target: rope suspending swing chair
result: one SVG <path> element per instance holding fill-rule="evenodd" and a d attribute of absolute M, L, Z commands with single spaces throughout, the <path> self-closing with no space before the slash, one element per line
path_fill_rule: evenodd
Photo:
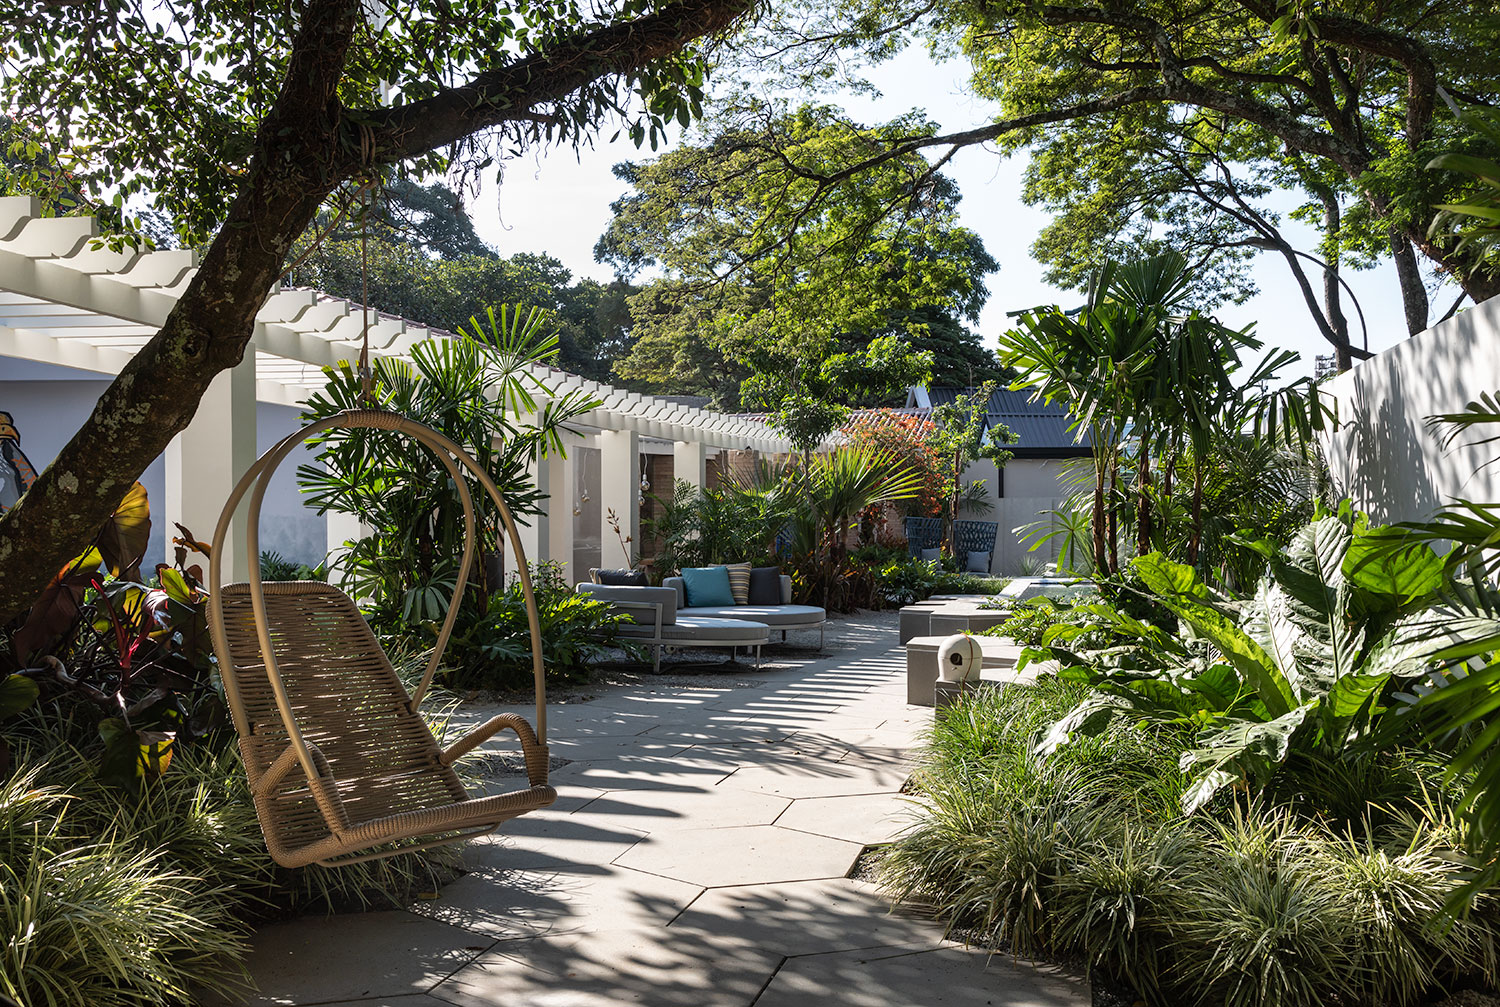
<path fill-rule="evenodd" d="M 368 310 L 366 306 L 361 372 L 367 408 L 348 410 L 310 424 L 280 440 L 244 474 L 229 497 L 214 532 L 210 562 L 209 626 L 227 701 L 237 733 L 257 815 L 271 856 L 281 866 L 340 865 L 470 839 L 556 799 L 548 780 L 545 683 L 538 609 L 515 521 L 490 475 L 454 441 L 415 420 L 375 407 L 368 351 Z M 258 568 L 260 510 L 272 475 L 298 443 L 328 430 L 381 430 L 418 441 L 438 458 L 460 495 L 465 524 L 463 552 L 447 614 L 417 690 L 409 694 L 353 600 L 335 587 L 321 582 L 262 582 Z M 483 486 L 502 522 L 525 602 L 530 635 L 537 728 L 515 713 L 498 715 L 443 749 L 417 710 L 438 668 L 453 629 L 476 550 L 478 522 L 464 470 Z M 504 729 L 515 732 L 520 742 L 528 784 L 523 788 L 494 796 L 470 797 L 453 769 L 455 760 Z M 250 562 L 247 583 L 221 584 L 223 548 L 235 511 L 249 493 L 245 546 Z"/>

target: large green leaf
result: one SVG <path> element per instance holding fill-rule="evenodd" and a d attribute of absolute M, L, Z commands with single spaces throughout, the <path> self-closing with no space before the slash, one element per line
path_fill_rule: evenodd
<path fill-rule="evenodd" d="M 39 694 L 39 686 L 31 678 L 17 674 L 13 674 L 0 681 L 0 721 L 29 707 Z"/>
<path fill-rule="evenodd" d="M 100 532 L 96 541 L 104 563 L 114 577 L 135 580 L 140 578 L 139 565 L 148 547 L 151 526 L 149 505 L 145 488 L 138 482 L 132 486 Z"/>
<path fill-rule="evenodd" d="M 1279 717 L 1292 711 L 1299 703 L 1289 682 L 1262 647 L 1242 630 L 1228 614 L 1213 604 L 1208 591 L 1191 567 L 1173 562 L 1158 552 L 1136 558 L 1133 567 L 1158 601 L 1185 621 L 1214 645 L 1245 681 L 1251 684 L 1273 715 Z"/>
<path fill-rule="evenodd" d="M 1427 544 L 1410 541 L 1403 535 L 1382 529 L 1355 534 L 1344 562 L 1344 572 L 1348 580 L 1364 591 L 1390 597 L 1396 605 L 1403 606 L 1427 598 L 1442 587 L 1444 562 Z"/>
<path fill-rule="evenodd" d="M 1323 745 L 1334 753 L 1341 752 L 1346 744 L 1352 727 L 1361 719 L 1366 717 L 1390 677 L 1386 674 L 1351 674 L 1338 679 L 1318 706 L 1323 735 Z"/>
<path fill-rule="evenodd" d="M 1238 780 L 1267 774 L 1284 760 L 1291 749 L 1293 737 L 1305 720 L 1309 708 L 1301 707 L 1269 721 L 1238 721 L 1200 736 L 1200 748 L 1183 752 L 1179 763 L 1184 772 L 1197 774 L 1195 781 L 1184 793 L 1181 801 L 1184 812 L 1190 815 L 1208 802 L 1219 789 Z"/>

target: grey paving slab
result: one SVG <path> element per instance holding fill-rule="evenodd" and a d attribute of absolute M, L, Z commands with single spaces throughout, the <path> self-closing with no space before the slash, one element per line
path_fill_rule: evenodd
<path fill-rule="evenodd" d="M 649 758 L 623 758 L 575 763 L 554 772 L 551 778 L 553 785 L 566 784 L 608 791 L 624 789 L 699 792 L 711 789 L 734 770 L 735 766 L 694 764 L 690 761 Z"/>
<path fill-rule="evenodd" d="M 619 791 L 604 794 L 574 814 L 605 829 L 626 829 L 649 834 L 696 829 L 721 828 L 772 824 L 790 805 L 790 799 L 752 791 L 717 788 L 712 793 Z"/>
<path fill-rule="evenodd" d="M 533 868 L 559 862 L 586 866 L 607 864 L 644 837 L 645 833 L 627 827 L 625 821 L 605 819 L 579 814 L 570 814 L 556 817 L 525 816 L 505 824 L 502 831 L 468 844 L 464 851 L 464 859 L 469 866 L 508 869 Z"/>
<path fill-rule="evenodd" d="M 909 801 L 897 794 L 877 794 L 803 799 L 794 801 L 774 823 L 782 827 L 867 845 L 889 842 L 913 823 L 913 808 Z"/>
<path fill-rule="evenodd" d="M 934 948 L 943 944 L 942 927 L 932 921 L 891 913 L 887 902 L 869 885 L 843 878 L 823 880 L 707 889 L 669 925 L 669 935 L 680 930 L 723 935 L 750 942 L 754 946 L 786 955 L 810 954 L 884 947 Z"/>
<path fill-rule="evenodd" d="M 1081 980 L 1052 969 L 1016 962 L 1005 956 L 951 946 L 932 950 L 875 950 L 789 958 L 755 1003 L 755 1007 L 827 1007 L 831 1002 L 843 1007 L 891 1007 L 916 1004 L 967 1007 L 994 1005 L 1006 1007 L 1082 1007 L 1090 1002 L 1089 989 Z"/>
<path fill-rule="evenodd" d="M 431 990 L 435 985 L 494 945 L 494 940 L 406 912 L 377 912 L 329 917 L 311 917 L 265 926 L 255 933 L 247 966 L 260 992 L 243 1003 L 250 1004 L 309 1004 L 397 997 Z"/>
<path fill-rule="evenodd" d="M 703 887 L 656 875 L 608 865 L 579 867 L 558 861 L 549 868 L 530 870 L 479 869 L 444 887 L 437 899 L 417 903 L 411 912 L 489 938 L 511 938 L 549 934 L 665 926 L 699 895 Z"/>
<path fill-rule="evenodd" d="M 749 742 L 759 741 L 772 742 L 783 740 L 795 732 L 795 727 L 781 726 L 744 721 L 736 724 L 685 726 L 660 725 L 641 736 L 657 742 L 678 741 L 691 744 Z"/>
<path fill-rule="evenodd" d="M 733 828 L 697 829 L 655 834 L 630 848 L 616 860 L 616 864 L 707 887 L 716 887 L 844 877 L 862 850 L 862 845 L 771 826 L 749 826 Z"/>
<path fill-rule="evenodd" d="M 385 997 L 320 1004 L 319 1007 L 444 1007 L 445 1002 L 427 994 L 418 995 L 391 997 Z"/>
<path fill-rule="evenodd" d="M 723 786 L 735 789 L 747 789 L 795 799 L 863 794 L 894 793 L 902 787 L 908 775 L 902 767 L 894 765 L 853 765 L 838 763 L 810 763 L 802 767 L 774 766 L 756 766 L 739 769 L 723 781 Z"/>
<path fill-rule="evenodd" d="M 652 932 L 601 932 L 506 942 L 438 987 L 434 996 L 462 1007 L 493 1007 L 499 1003 L 523 1007 L 613 1007 L 620 1004 L 644 1004 L 653 1007 L 750 1007 L 783 959 L 746 943 L 732 943 L 715 936 L 660 930 Z"/>

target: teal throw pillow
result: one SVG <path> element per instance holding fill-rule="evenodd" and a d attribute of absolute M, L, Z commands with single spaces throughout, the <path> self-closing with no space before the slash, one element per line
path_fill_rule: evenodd
<path fill-rule="evenodd" d="M 732 591 L 729 572 L 726 566 L 715 566 L 702 568 L 685 568 L 681 572 L 686 594 L 687 607 L 728 607 L 736 605 Z"/>

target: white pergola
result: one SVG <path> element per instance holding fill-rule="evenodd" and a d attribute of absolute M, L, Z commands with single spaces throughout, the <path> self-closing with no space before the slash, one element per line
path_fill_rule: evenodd
<path fill-rule="evenodd" d="M 42 218 L 38 202 L 30 197 L 0 197 L 0 354 L 108 376 L 116 375 L 164 322 L 196 270 L 196 254 L 189 250 L 119 251 L 96 248 L 99 229 L 92 216 Z M 240 366 L 216 378 L 188 429 L 175 438 L 166 455 L 166 528 L 176 521 L 193 528 L 211 528 L 234 482 L 256 455 L 256 403 L 263 402 L 295 407 L 324 386 L 323 367 L 358 361 L 363 329 L 360 305 L 313 290 L 276 288 L 257 315 L 250 351 Z M 537 367 L 535 375 L 558 395 L 580 389 L 601 403 L 579 419 L 572 445 L 601 449 L 601 514 L 612 508 L 639 542 L 640 454 L 671 452 L 675 476 L 701 486 L 709 454 L 731 449 L 773 454 L 791 451 L 790 442 L 763 423 L 626 391 L 548 367 Z M 528 556 L 572 564 L 574 467 L 555 457 L 537 462 L 538 489 L 564 504 L 526 530 Z M 371 312 L 371 355 L 407 359 L 416 343 L 452 335 L 404 319 Z M 233 577 L 245 577 L 248 557 L 230 555 Z M 350 528 L 330 527 L 330 543 L 343 542 Z"/>

